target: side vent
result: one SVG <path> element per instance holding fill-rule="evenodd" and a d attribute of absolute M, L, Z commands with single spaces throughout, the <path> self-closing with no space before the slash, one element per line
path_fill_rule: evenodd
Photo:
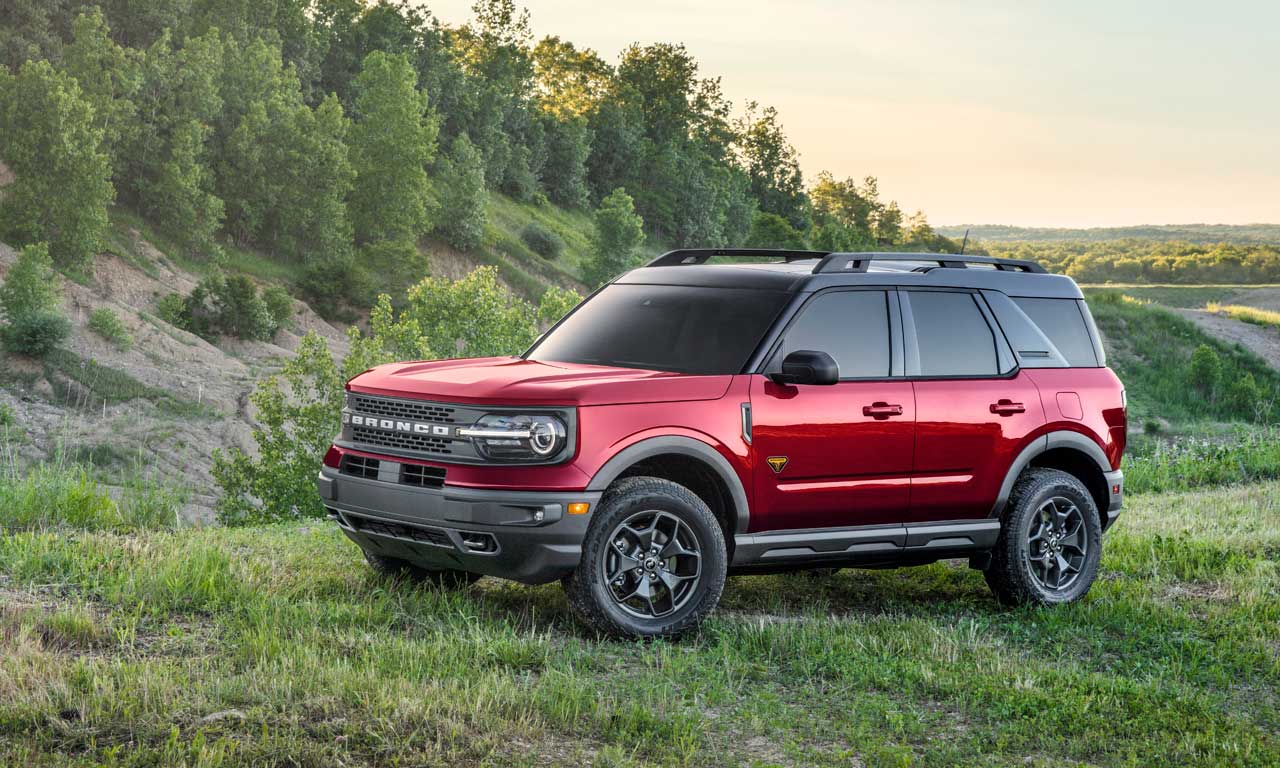
<path fill-rule="evenodd" d="M 443 488 L 447 470 L 443 468 L 410 464 L 401 464 L 401 471 L 400 482 L 406 485 L 429 488 Z"/>

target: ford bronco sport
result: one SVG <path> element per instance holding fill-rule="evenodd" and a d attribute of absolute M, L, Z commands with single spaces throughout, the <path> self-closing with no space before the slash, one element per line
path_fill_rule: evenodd
<path fill-rule="evenodd" d="M 623 636 L 671 636 L 693 628 L 717 605 L 727 574 L 926 564 L 944 558 L 968 558 L 1004 604 L 1057 604 L 1083 597 L 1097 574 L 1103 534 L 1120 512 L 1126 424 L 1125 389 L 1106 364 L 1097 330 L 1077 284 L 1032 262 L 934 254 L 681 249 L 625 274 L 593 294 L 519 357 L 396 363 L 371 369 L 349 381 L 340 436 L 325 456 L 317 487 L 331 516 L 378 571 L 456 587 L 489 575 L 535 584 L 561 579 L 574 612 L 600 631 Z M 707 264 L 716 255 L 735 263 Z"/>

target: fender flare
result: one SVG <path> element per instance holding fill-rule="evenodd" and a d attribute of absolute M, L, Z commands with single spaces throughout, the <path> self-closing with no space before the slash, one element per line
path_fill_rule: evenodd
<path fill-rule="evenodd" d="M 748 528 L 750 513 L 746 492 L 738 475 L 725 457 L 709 444 L 692 438 L 680 436 L 657 436 L 638 441 L 616 454 L 595 473 L 585 490 L 602 492 L 628 468 L 641 460 L 663 454 L 676 454 L 698 459 L 709 465 L 729 490 L 735 518 L 735 533 L 744 533 Z"/>
<path fill-rule="evenodd" d="M 1066 430 L 1057 430 L 1035 438 L 1019 453 L 1009 468 L 989 517 L 996 518 L 1001 516 L 1007 504 L 1016 480 L 1033 459 L 1050 450 L 1058 448 L 1069 448 L 1077 450 L 1090 457 L 1104 476 L 1112 472 L 1110 462 L 1100 446 L 1090 438 L 1077 432 Z"/>

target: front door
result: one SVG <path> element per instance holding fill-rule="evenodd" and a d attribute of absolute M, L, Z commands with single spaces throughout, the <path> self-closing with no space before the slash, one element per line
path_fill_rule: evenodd
<path fill-rule="evenodd" d="M 916 407 L 911 383 L 902 378 L 901 345 L 890 342 L 898 327 L 895 295 L 882 290 L 830 290 L 810 299 L 786 330 L 764 372 L 779 370 L 784 356 L 795 349 L 828 352 L 840 367 L 841 381 L 833 385 L 779 385 L 757 373 L 751 383 L 752 453 L 754 488 L 751 532 L 900 523 L 909 503 Z"/>

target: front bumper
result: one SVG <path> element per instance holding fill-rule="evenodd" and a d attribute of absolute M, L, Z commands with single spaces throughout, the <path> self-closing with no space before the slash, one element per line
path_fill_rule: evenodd
<path fill-rule="evenodd" d="M 449 486 L 425 488 L 343 474 L 326 465 L 317 477 L 317 489 L 327 510 L 346 535 L 366 552 L 405 560 L 424 567 L 456 569 L 534 584 L 557 580 L 576 569 L 591 514 L 573 515 L 567 513 L 569 503 L 586 502 L 593 513 L 601 495 L 597 492 L 539 492 L 486 490 Z"/>

